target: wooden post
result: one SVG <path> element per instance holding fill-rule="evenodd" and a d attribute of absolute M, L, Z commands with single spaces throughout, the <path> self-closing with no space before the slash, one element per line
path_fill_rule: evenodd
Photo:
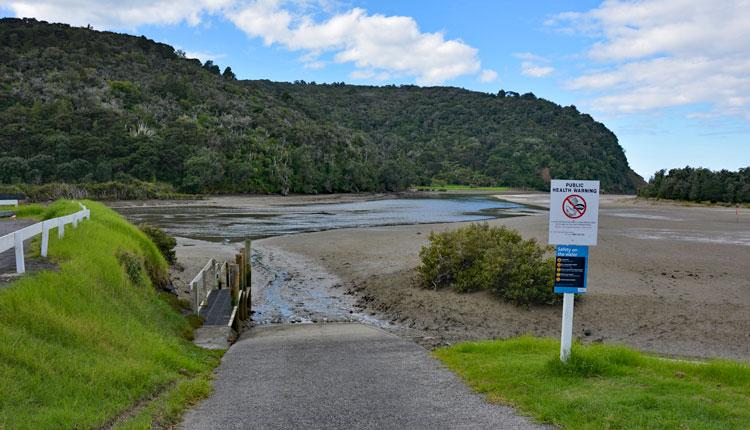
<path fill-rule="evenodd" d="M 240 253 L 235 256 L 235 259 L 237 267 L 237 275 L 236 284 L 238 292 L 238 298 L 237 302 L 238 306 L 238 315 L 241 320 L 246 320 L 245 311 L 245 281 L 244 274 L 245 276 L 244 267 L 244 258 L 242 250 Z"/>
<path fill-rule="evenodd" d="M 239 269 L 237 265 L 230 263 L 229 266 L 229 272 L 231 275 L 228 284 L 231 290 L 231 296 L 236 305 L 239 301 Z"/>
<path fill-rule="evenodd" d="M 58 218 L 58 238 L 62 239 L 64 236 L 64 226 L 65 226 L 63 218 L 61 217 L 62 218 Z"/>

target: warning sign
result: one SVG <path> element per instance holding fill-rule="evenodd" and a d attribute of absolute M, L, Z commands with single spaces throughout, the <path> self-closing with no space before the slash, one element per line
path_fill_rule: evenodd
<path fill-rule="evenodd" d="M 549 244 L 572 245 L 596 245 L 597 241 L 599 194 L 599 181 L 581 180 L 551 180 L 550 199 Z"/>

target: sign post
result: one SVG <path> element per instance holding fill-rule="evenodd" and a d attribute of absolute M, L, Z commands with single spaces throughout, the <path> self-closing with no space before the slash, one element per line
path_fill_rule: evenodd
<path fill-rule="evenodd" d="M 556 245 L 554 292 L 563 294 L 563 302 L 560 358 L 564 363 L 569 359 L 571 350 L 574 303 L 574 294 L 587 292 L 588 246 L 597 244 L 599 195 L 599 181 L 579 180 L 552 180 L 550 191 L 549 243 Z"/>

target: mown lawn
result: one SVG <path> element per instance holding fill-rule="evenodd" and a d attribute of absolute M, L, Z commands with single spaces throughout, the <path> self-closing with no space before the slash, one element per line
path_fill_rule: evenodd
<path fill-rule="evenodd" d="M 0 429 L 28 428 L 32 429 L 89 428 L 102 426 L 140 401 L 158 392 L 180 397 L 182 407 L 207 394 L 207 376 L 219 360 L 218 354 L 197 348 L 190 342 L 191 328 L 175 306 L 152 286 L 152 276 L 166 276 L 167 265 L 154 244 L 141 232 L 105 206 L 87 201 L 93 215 L 75 228 L 67 226 L 64 239 L 58 239 L 55 231 L 50 235 L 49 256 L 60 268 L 27 275 L 0 291 Z M 22 208 L 19 215 L 44 219 L 79 211 L 78 203 L 59 201 L 47 207 L 35 205 Z M 169 424 L 179 416 L 172 405 L 170 411 L 138 416 L 141 427 L 150 428 L 153 420 L 164 420 L 158 424 Z M 120 262 L 128 261 L 128 273 Z M 201 389 L 186 390 L 193 385 Z M 122 254 L 131 256 L 123 261 Z"/>
<path fill-rule="evenodd" d="M 623 347 L 599 345 L 585 346 L 575 345 L 569 364 L 563 365 L 559 360 L 559 341 L 520 336 L 511 340 L 465 343 L 437 350 L 434 354 L 461 377 L 475 390 L 484 394 L 489 401 L 515 406 L 519 412 L 530 416 L 541 422 L 551 423 L 566 429 L 750 429 L 750 364 L 718 360 L 695 362 L 668 360 L 648 355 Z"/>

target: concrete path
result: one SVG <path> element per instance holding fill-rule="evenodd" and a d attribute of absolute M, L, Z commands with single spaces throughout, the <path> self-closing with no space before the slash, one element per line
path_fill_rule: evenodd
<path fill-rule="evenodd" d="M 279 325 L 252 329 L 226 353 L 218 370 L 213 395 L 187 413 L 182 424 L 184 429 L 522 429 L 541 428 L 518 416 L 510 408 L 488 404 L 462 384 L 459 379 L 433 359 L 426 350 L 413 343 L 368 326 L 353 324 L 333 324 Z"/>

